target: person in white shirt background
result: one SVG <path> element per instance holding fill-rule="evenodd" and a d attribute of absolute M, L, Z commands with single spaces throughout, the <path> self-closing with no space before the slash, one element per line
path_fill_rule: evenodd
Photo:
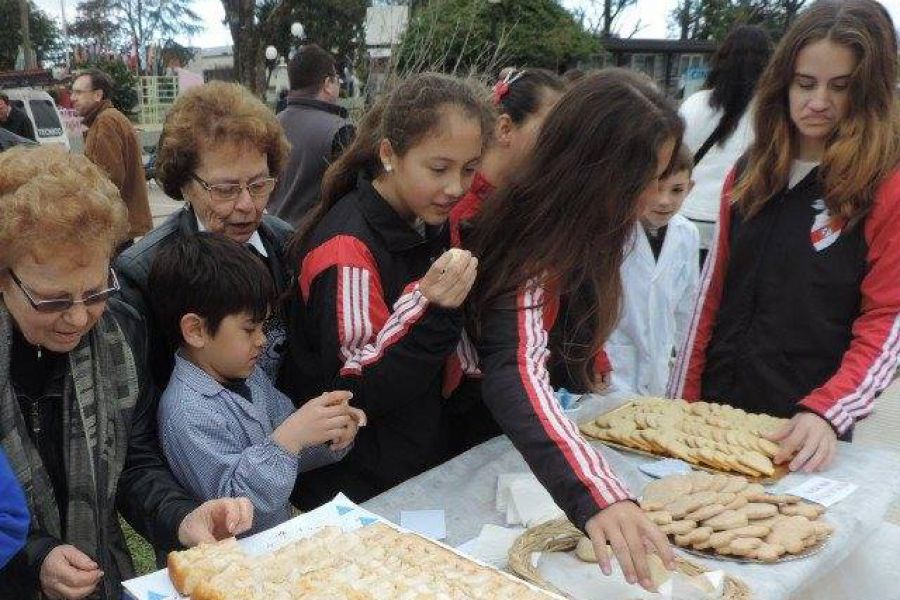
<path fill-rule="evenodd" d="M 687 98 L 678 110 L 685 121 L 684 143 L 689 146 L 694 156 L 693 178 L 696 184 L 684 203 L 681 214 L 696 224 L 700 234 L 701 264 L 711 243 L 718 217 L 720 196 L 725 177 L 738 159 L 753 142 L 751 101 L 759 78 L 768 63 L 772 50 L 772 43 L 767 32 L 759 26 L 741 25 L 732 30 L 711 59 L 711 69 L 704 84 L 704 88 Z"/>
<path fill-rule="evenodd" d="M 624 294 L 620 319 L 605 348 L 612 365 L 611 389 L 661 397 L 665 391 L 674 349 L 680 347 L 690 323 L 692 307 L 696 296 L 699 278 L 699 234 L 696 226 L 678 212 L 694 185 L 691 179 L 693 160 L 690 148 L 683 144 L 676 153 L 668 176 L 660 181 L 660 193 L 645 207 L 630 242 L 625 248 L 626 256 L 620 270 Z"/>

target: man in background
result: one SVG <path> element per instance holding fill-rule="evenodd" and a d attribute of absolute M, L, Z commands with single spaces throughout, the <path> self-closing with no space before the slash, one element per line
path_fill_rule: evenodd
<path fill-rule="evenodd" d="M 333 57 L 317 45 L 307 45 L 295 54 L 288 67 L 290 91 L 287 97 L 287 108 L 278 114 L 278 118 L 292 147 L 289 159 L 269 200 L 268 211 L 296 227 L 305 215 L 319 200 L 321 179 L 326 169 L 352 141 L 355 129 L 348 119 L 346 109 L 338 105 L 340 82 Z"/>
<path fill-rule="evenodd" d="M 8 96 L 0 91 L 0 127 L 18 136 L 36 141 L 36 138 L 33 124 L 25 112 L 12 104 Z"/>
<path fill-rule="evenodd" d="M 127 117 L 115 108 L 110 100 L 114 87 L 112 79 L 105 72 L 91 68 L 81 73 L 72 83 L 72 98 L 76 112 L 81 116 L 86 127 L 84 153 L 86 157 L 106 171 L 110 179 L 117 187 L 129 213 L 129 239 L 118 249 L 119 253 L 133 243 L 133 238 L 142 236 L 153 227 L 140 147 L 134 127 Z"/>

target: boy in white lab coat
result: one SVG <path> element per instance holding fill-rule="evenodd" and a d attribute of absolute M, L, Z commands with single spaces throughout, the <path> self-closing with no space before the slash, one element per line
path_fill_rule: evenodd
<path fill-rule="evenodd" d="M 637 224 L 631 241 L 625 248 L 626 256 L 620 271 L 623 285 L 623 304 L 620 319 L 605 348 L 612 365 L 612 390 L 632 392 L 643 395 L 663 396 L 674 351 L 680 347 L 689 326 L 699 279 L 699 234 L 695 225 L 677 213 L 694 183 L 691 179 L 693 158 L 687 146 L 682 145 L 676 155 L 671 175 L 661 181 L 659 196 L 647 206 Z"/>

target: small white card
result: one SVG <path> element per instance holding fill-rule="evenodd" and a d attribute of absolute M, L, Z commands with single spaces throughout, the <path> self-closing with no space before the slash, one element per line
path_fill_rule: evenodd
<path fill-rule="evenodd" d="M 646 474 L 655 478 L 661 478 L 673 475 L 682 474 L 688 474 L 692 472 L 692 468 L 687 462 L 677 459 L 663 459 L 658 461 L 643 463 L 639 465 L 639 469 Z"/>
<path fill-rule="evenodd" d="M 405 529 L 435 540 L 441 540 L 445 539 L 447 535 L 446 531 L 445 510 L 414 510 L 412 511 L 401 511 L 400 516 L 400 526 Z"/>
<path fill-rule="evenodd" d="M 852 494 L 859 486 L 853 483 L 837 481 L 819 476 L 808 476 L 798 483 L 779 491 L 783 493 L 798 496 L 806 500 L 820 504 L 827 508 L 843 500 Z"/>

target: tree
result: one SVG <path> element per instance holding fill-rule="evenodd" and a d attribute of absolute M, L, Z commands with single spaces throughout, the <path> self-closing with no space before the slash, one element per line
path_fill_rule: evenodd
<path fill-rule="evenodd" d="M 29 2 L 28 8 L 29 36 L 39 65 L 46 65 L 55 61 L 58 57 L 62 47 L 60 41 L 59 31 L 54 21 L 42 11 L 36 8 Z M 9 70 L 14 70 L 22 39 L 22 28 L 18 26 L 20 22 L 20 4 L 18 0 L 0 0 L 0 23 L 16 24 L 6 28 L 5 34 L 0 35 L 0 71 Z"/>
<path fill-rule="evenodd" d="M 766 28 L 775 41 L 781 37 L 807 0 L 680 0 L 670 16 L 670 30 L 676 30 L 682 39 L 707 39 L 722 40 L 734 26 L 740 24 L 755 24 Z"/>
<path fill-rule="evenodd" d="M 585 58 L 599 50 L 597 40 L 586 31 L 576 19 L 555 0 L 506 0 L 502 5 L 468 0 L 433 0 L 414 13 L 401 42 L 397 61 L 400 72 L 419 71 L 429 69 L 462 74 L 494 73 L 502 66 L 513 65 L 541 67 L 557 70 L 574 65 L 578 59 Z"/>
<path fill-rule="evenodd" d="M 193 35 L 202 30 L 202 20 L 191 7 L 193 0 L 83 0 L 78 5 L 76 18 L 71 31 L 74 36 L 90 44 L 98 43 L 101 51 L 121 50 L 136 47 L 140 58 L 141 50 L 154 43 L 166 43 L 179 34 Z"/>
<path fill-rule="evenodd" d="M 363 35 L 363 26 L 366 10 L 366 0 L 221 0 L 226 14 L 225 21 L 232 33 L 235 76 L 238 81 L 259 95 L 263 95 L 265 86 L 264 50 L 267 45 L 274 45 L 281 55 L 287 57 L 295 41 L 290 34 L 290 27 L 293 22 L 301 22 L 305 28 L 306 42 L 315 43 L 334 53 L 339 60 L 352 58 Z"/>

